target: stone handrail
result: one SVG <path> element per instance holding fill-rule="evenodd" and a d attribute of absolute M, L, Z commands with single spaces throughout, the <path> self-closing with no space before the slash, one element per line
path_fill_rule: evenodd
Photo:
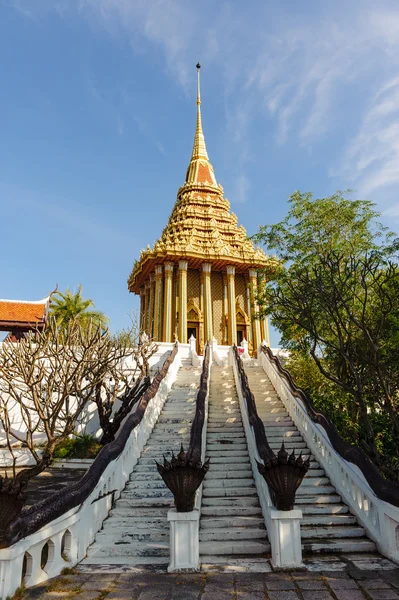
<path fill-rule="evenodd" d="M 11 596 L 20 585 L 32 586 L 58 574 L 65 567 L 74 565 L 84 558 L 87 549 L 111 509 L 113 500 L 118 498 L 126 483 L 157 420 L 180 366 L 179 348 L 176 343 L 159 373 L 155 376 L 151 385 L 141 399 L 134 413 L 128 416 L 119 431 L 115 440 L 102 449 L 88 471 L 81 480 L 66 490 L 61 490 L 29 509 L 22 511 L 18 519 L 11 525 L 8 538 L 9 546 L 0 550 L 0 598 Z"/>
<path fill-rule="evenodd" d="M 278 358 L 274 356 L 269 348 L 262 346 L 259 355 L 259 360 L 264 370 L 269 377 L 276 391 L 315 458 L 326 472 L 337 491 L 367 531 L 369 536 L 375 541 L 381 553 L 399 563 L 399 486 L 393 482 L 385 480 L 363 451 L 343 440 L 332 423 L 321 411 L 317 411 L 303 390 L 297 387 L 288 371 L 283 368 Z"/>
<path fill-rule="evenodd" d="M 199 389 L 196 400 L 196 411 L 191 428 L 189 448 L 188 453 L 192 461 L 193 460 L 200 460 L 203 462 L 204 458 L 203 454 L 204 446 L 203 441 L 204 437 L 203 432 L 207 414 L 207 399 L 209 392 L 209 384 L 211 357 L 211 348 L 209 342 L 207 342 L 204 352 L 203 366 L 201 376 Z"/>
<path fill-rule="evenodd" d="M 316 409 L 309 397 L 301 388 L 297 387 L 289 371 L 283 367 L 279 358 L 274 355 L 270 348 L 263 346 L 261 348 L 263 354 L 267 356 L 274 365 L 278 372 L 285 380 L 293 396 L 301 400 L 311 420 L 324 428 L 327 434 L 333 448 L 341 457 L 357 466 L 360 470 L 376 496 L 380 499 L 393 505 L 399 507 L 399 484 L 385 479 L 377 467 L 375 466 L 362 449 L 346 441 L 342 438 L 329 418 L 321 411 Z"/>
<path fill-rule="evenodd" d="M 233 370 L 243 423 L 253 475 L 271 547 L 272 557 L 272 564 L 277 568 L 303 568 L 302 559 L 300 529 L 300 522 L 302 515 L 301 510 L 284 511 L 276 510 L 271 495 L 268 485 L 257 467 L 262 459 L 266 464 L 274 454 L 268 443 L 263 423 L 257 413 L 255 399 L 249 387 L 247 377 L 241 359 L 235 346 L 231 348 Z"/>

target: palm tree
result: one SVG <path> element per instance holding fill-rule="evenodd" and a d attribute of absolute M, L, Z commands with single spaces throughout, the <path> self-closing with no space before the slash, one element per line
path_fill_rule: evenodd
<path fill-rule="evenodd" d="M 91 324 L 102 329 L 106 329 L 108 323 L 108 319 L 101 311 L 95 310 L 87 310 L 95 305 L 91 299 L 83 299 L 82 294 L 82 287 L 80 284 L 76 293 L 72 293 L 68 287 L 65 293 L 58 292 L 54 296 L 51 302 L 49 314 L 50 318 L 54 318 L 58 327 L 60 332 L 65 331 L 71 322 L 78 323 L 82 329 L 87 329 Z"/>

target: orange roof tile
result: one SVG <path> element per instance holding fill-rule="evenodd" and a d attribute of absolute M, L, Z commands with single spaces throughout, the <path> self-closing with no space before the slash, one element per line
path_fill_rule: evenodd
<path fill-rule="evenodd" d="M 36 302 L 20 302 L 16 301 L 0 300 L 0 322 L 10 322 L 31 324 L 45 321 L 47 302 L 47 298 L 45 301 L 34 303 Z"/>
<path fill-rule="evenodd" d="M 213 183 L 213 179 L 210 173 L 210 171 L 208 165 L 199 164 L 198 169 L 197 181 L 201 183 L 207 183 L 211 184 Z"/>

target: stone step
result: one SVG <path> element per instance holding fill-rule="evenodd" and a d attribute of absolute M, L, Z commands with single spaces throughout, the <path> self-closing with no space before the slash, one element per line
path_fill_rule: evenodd
<path fill-rule="evenodd" d="M 222 465 L 231 464 L 237 465 L 242 464 L 248 465 L 249 457 L 248 452 L 233 453 L 232 457 L 230 453 L 225 453 L 213 451 L 212 453 L 206 452 L 206 457 L 211 459 L 211 465 L 213 466 L 217 464 L 224 464 Z"/>
<path fill-rule="evenodd" d="M 224 423 L 224 425 L 222 426 L 218 426 L 208 425 L 207 432 L 207 436 L 208 436 L 212 433 L 224 433 L 225 430 L 226 432 L 226 426 L 228 426 L 228 429 L 229 433 L 240 433 L 244 431 L 242 425 L 238 425 L 233 427 L 229 424 Z"/>
<path fill-rule="evenodd" d="M 352 539 L 332 540 L 334 539 L 327 538 L 322 541 L 309 539 L 304 541 L 302 544 L 303 554 L 316 553 L 324 554 L 328 553 L 347 553 L 354 552 L 359 553 L 374 552 L 376 549 L 375 543 L 367 539 L 361 540 L 356 538 Z"/>
<path fill-rule="evenodd" d="M 207 440 L 212 441 L 210 440 L 232 439 L 240 439 L 245 437 L 245 434 L 243 429 L 243 427 L 241 432 L 231 432 L 230 429 L 226 429 L 226 431 L 218 433 L 212 432 L 207 431 Z"/>
<path fill-rule="evenodd" d="M 166 506 L 167 507 L 172 507 L 174 504 L 173 495 L 172 497 L 171 493 L 169 497 L 165 496 L 157 498 L 149 497 L 145 497 L 141 498 L 130 496 L 123 496 L 117 501 L 116 506 L 118 508 L 128 508 L 131 512 L 132 508 L 140 507 L 141 508 L 154 508 Z"/>
<path fill-rule="evenodd" d="M 203 494 L 202 499 L 202 506 L 222 507 L 235 507 L 246 506 L 244 507 L 253 506 L 259 506 L 259 501 L 257 495 L 246 496 L 228 497 L 223 497 L 207 496 Z"/>
<path fill-rule="evenodd" d="M 200 542 L 203 541 L 219 541 L 242 540 L 266 540 L 267 537 L 265 528 L 228 527 L 222 529 L 218 528 L 205 530 L 200 530 L 199 535 Z"/>
<path fill-rule="evenodd" d="M 365 537 L 365 529 L 357 525 L 353 526 L 347 526 L 343 527 L 337 526 L 323 527 L 303 526 L 301 525 L 301 536 L 302 540 L 322 538 L 330 539 L 353 538 L 361 538 Z"/>
<path fill-rule="evenodd" d="M 85 568 L 84 571 L 89 570 L 95 573 L 102 573 L 109 571 L 104 570 L 111 567 L 110 572 L 114 574 L 115 570 L 114 566 L 120 565 L 121 572 L 124 573 L 130 567 L 141 569 L 147 569 L 151 572 L 153 571 L 154 567 L 159 566 L 165 569 L 169 562 L 169 556 L 157 557 L 159 556 L 132 556 L 128 557 L 123 556 L 119 557 L 115 556 L 106 560 L 102 557 L 90 556 L 86 557 L 80 564 Z"/>
<path fill-rule="evenodd" d="M 263 529 L 265 524 L 263 516 L 236 516 L 212 517 L 203 515 L 201 519 L 200 528 L 203 530 L 236 527 L 241 527 Z"/>
<path fill-rule="evenodd" d="M 111 529 L 98 532 L 96 535 L 96 543 L 105 547 L 112 545 L 124 545 L 139 542 L 169 542 L 170 533 L 168 528 L 154 526 L 146 529 L 132 527 L 128 528 L 124 531 L 120 531 Z"/>
<path fill-rule="evenodd" d="M 330 504 L 326 503 L 324 504 L 311 504 L 307 505 L 301 504 L 300 508 L 305 518 L 309 517 L 310 519 L 314 516 L 325 515 L 331 515 L 346 514 L 350 512 L 347 506 L 342 504 Z"/>
<path fill-rule="evenodd" d="M 207 522 L 212 517 L 223 517 L 229 520 L 242 518 L 245 519 L 257 516 L 263 520 L 262 512 L 260 506 L 250 505 L 239 506 L 236 502 L 233 506 L 225 505 L 208 505 L 203 502 L 201 509 L 201 528 L 203 522 Z"/>
<path fill-rule="evenodd" d="M 212 465 L 206 476 L 206 481 L 215 480 L 220 481 L 224 479 L 235 480 L 239 479 L 244 482 L 247 478 L 252 480 L 252 471 L 250 467 L 245 464 L 245 468 L 241 470 L 237 469 L 237 465 L 232 465 L 230 470 L 226 469 L 226 466 L 222 467 L 222 465 Z M 221 466 L 221 469 L 215 469 L 216 466 Z"/>
<path fill-rule="evenodd" d="M 270 554 L 270 544 L 265 540 L 255 540 L 247 541 L 227 541 L 223 542 L 221 541 L 217 542 L 209 541 L 200 542 L 200 555 L 206 554 L 215 555 L 247 555 L 266 554 Z"/>
<path fill-rule="evenodd" d="M 129 482 L 126 486 L 124 492 L 139 489 L 143 490 L 152 489 L 165 489 L 165 484 L 162 479 L 160 474 L 157 479 L 146 480 L 142 478 L 140 479 L 135 479 Z"/>
<path fill-rule="evenodd" d="M 128 518 L 113 516 L 112 520 L 108 519 L 104 520 L 102 532 L 112 532 L 118 535 L 125 533 L 134 533 L 138 530 L 146 530 L 150 528 L 161 529 L 169 532 L 169 524 L 167 520 L 167 513 L 165 510 L 164 514 L 157 517 L 144 516 L 140 517 L 133 516 Z"/>
<path fill-rule="evenodd" d="M 305 449 L 307 447 L 305 442 L 303 441 L 288 441 L 284 440 L 284 444 L 285 447 L 287 451 L 290 450 L 296 449 L 301 450 Z M 278 451 L 281 447 L 282 443 L 283 440 L 275 441 L 268 440 L 270 446 L 273 450 L 277 449 Z"/>
<path fill-rule="evenodd" d="M 229 488 L 234 487 L 234 488 L 254 486 L 255 483 L 251 472 L 251 477 L 247 478 L 212 478 L 208 479 L 208 473 L 205 478 L 204 483 L 204 489 L 217 488 Z"/>
<path fill-rule="evenodd" d="M 107 564 L 109 559 L 111 560 L 115 557 L 122 558 L 124 556 L 125 560 L 132 555 L 147 557 L 150 555 L 153 557 L 162 556 L 169 557 L 169 541 L 159 541 L 157 542 L 136 542 L 120 544 L 108 544 L 105 546 L 99 543 L 95 542 L 91 545 L 88 551 L 88 556 L 93 557 L 107 559 Z"/>
<path fill-rule="evenodd" d="M 247 449 L 243 450 L 244 449 L 237 450 L 233 448 L 227 449 L 225 446 L 225 449 L 210 449 L 208 446 L 206 449 L 206 455 L 213 460 L 217 458 L 233 458 L 246 457 L 248 461 L 249 454 Z M 219 448 L 223 448 L 222 444 Z M 219 460 L 215 462 L 220 462 Z"/>
<path fill-rule="evenodd" d="M 169 498 L 173 498 L 171 491 L 164 485 L 163 489 L 145 489 L 141 488 L 137 489 L 125 489 L 123 493 L 123 499 L 154 499 Z"/>
<path fill-rule="evenodd" d="M 137 500 L 132 500 L 120 498 L 117 502 L 114 508 L 110 510 L 109 516 L 117 519 L 144 518 L 166 518 L 168 509 L 173 503 L 170 499 L 168 503 L 164 502 L 158 506 L 154 506 L 153 504 L 149 504 L 142 506 L 137 506 Z M 111 520 L 107 520 L 103 523 L 111 523 Z"/>
<path fill-rule="evenodd" d="M 312 486 L 316 487 L 323 486 L 330 483 L 330 481 L 328 477 L 317 477 L 313 475 L 312 477 L 306 476 L 305 477 L 301 484 L 301 486 Z"/>
<path fill-rule="evenodd" d="M 218 487 L 216 488 L 207 486 L 205 481 L 203 488 L 203 498 L 211 498 L 209 497 L 217 498 L 221 498 L 228 497 L 226 498 L 239 497 L 256 496 L 257 499 L 257 491 L 255 486 L 241 487 L 232 487 L 222 488 Z"/>
<path fill-rule="evenodd" d="M 320 504 L 337 504 L 341 503 L 341 497 L 335 494 L 319 495 L 313 495 L 315 494 L 307 495 L 298 495 L 298 491 L 295 502 L 295 504 L 299 505 L 306 504 L 311 504 L 315 505 Z"/>
<path fill-rule="evenodd" d="M 335 515 L 320 515 L 304 516 L 301 521 L 301 529 L 310 526 L 316 527 L 317 526 L 325 526 L 348 525 L 352 525 L 356 524 L 356 519 L 354 516 L 347 514 L 337 514 Z"/>
<path fill-rule="evenodd" d="M 230 449 L 233 451 L 243 451 L 247 450 L 247 446 L 246 442 L 244 443 L 237 443 L 232 440 L 227 442 L 227 444 L 225 440 L 221 440 L 220 442 L 208 442 L 206 447 L 207 451 L 217 450 L 224 449 Z"/>
<path fill-rule="evenodd" d="M 306 485 L 301 485 L 296 493 L 296 498 L 308 497 L 313 497 L 317 494 L 336 494 L 336 489 L 332 486 L 325 485 L 325 486 L 321 485 L 317 487 L 318 486 Z"/>

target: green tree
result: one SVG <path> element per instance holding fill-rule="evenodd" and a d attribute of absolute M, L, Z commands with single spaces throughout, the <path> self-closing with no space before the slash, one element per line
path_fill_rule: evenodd
<path fill-rule="evenodd" d="M 90 324 L 105 330 L 109 319 L 100 311 L 92 309 L 88 310 L 95 305 L 91 299 L 84 299 L 82 295 L 82 287 L 80 284 L 76 293 L 72 293 L 68 287 L 65 293 L 58 292 L 54 296 L 51 302 L 50 309 L 50 316 L 54 318 L 61 333 L 65 331 L 71 322 L 79 325 L 83 330 L 87 330 Z"/>
<path fill-rule="evenodd" d="M 399 420 L 398 416 L 399 364 L 396 347 L 399 329 L 399 270 L 397 264 L 398 243 L 394 236 L 377 222 L 378 214 L 370 202 L 349 199 L 339 192 L 328 198 L 314 199 L 312 194 L 296 192 L 290 197 L 290 209 L 286 218 L 274 225 L 261 227 L 255 239 L 278 252 L 282 262 L 275 280 L 259 297 L 261 312 L 271 314 L 272 322 L 281 332 L 283 345 L 304 356 L 311 357 L 318 370 L 333 386 L 335 397 L 346 406 L 343 414 L 350 424 L 350 429 L 375 463 L 389 476 L 396 477 L 399 451 Z M 326 402 L 327 412 L 334 418 L 333 404 Z M 387 453 L 384 443 L 395 451 Z"/>

